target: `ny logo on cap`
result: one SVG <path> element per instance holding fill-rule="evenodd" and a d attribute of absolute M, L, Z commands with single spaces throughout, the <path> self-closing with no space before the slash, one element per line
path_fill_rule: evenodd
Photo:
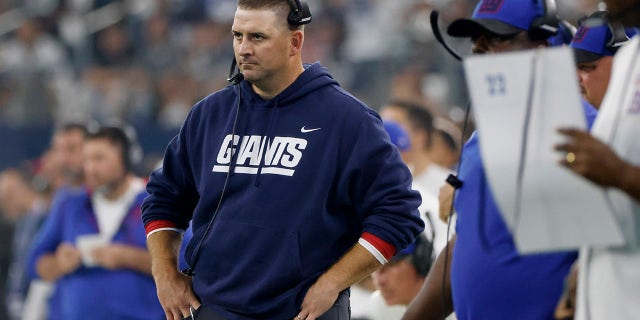
<path fill-rule="evenodd" d="M 572 40 L 572 42 L 582 42 L 584 38 L 588 31 L 588 28 L 582 27 L 580 27 Z"/>
<path fill-rule="evenodd" d="M 502 5 L 504 1 L 505 0 L 484 0 L 481 5 L 478 11 L 480 13 L 493 13 L 499 10 Z"/>

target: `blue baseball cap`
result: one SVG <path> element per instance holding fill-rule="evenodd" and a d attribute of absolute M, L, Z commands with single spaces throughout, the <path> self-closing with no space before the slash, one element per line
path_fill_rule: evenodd
<path fill-rule="evenodd" d="M 384 121 L 383 123 L 384 127 L 390 138 L 392 143 L 401 151 L 407 151 L 410 147 L 410 141 L 408 135 L 404 129 L 398 124 L 394 122 L 390 121 Z"/>
<path fill-rule="evenodd" d="M 636 33 L 635 28 L 629 28 L 623 29 L 622 26 L 613 26 L 606 21 L 606 11 L 597 11 L 585 19 L 572 40 L 570 44 L 574 51 L 575 58 L 577 63 L 584 63 L 593 61 L 601 58 L 605 56 L 612 56 L 616 53 L 617 49 Z M 619 34 L 615 40 L 613 32 L 623 33 L 624 30 L 624 34 Z M 615 31 L 617 27 L 619 30 Z"/>
<path fill-rule="evenodd" d="M 526 0 L 483 0 L 479 2 L 474 11 L 471 19 L 460 19 L 456 20 L 449 25 L 447 32 L 450 36 L 466 38 L 478 35 L 483 29 L 495 34 L 509 36 L 524 31 L 528 30 L 534 19 L 541 17 L 544 10 L 540 1 Z"/>

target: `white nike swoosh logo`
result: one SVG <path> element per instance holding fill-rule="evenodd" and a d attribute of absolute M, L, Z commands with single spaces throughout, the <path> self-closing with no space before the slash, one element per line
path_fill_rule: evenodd
<path fill-rule="evenodd" d="M 302 134 L 303 133 L 306 133 L 316 131 L 322 129 L 320 128 L 306 129 L 304 125 L 301 129 Z"/>

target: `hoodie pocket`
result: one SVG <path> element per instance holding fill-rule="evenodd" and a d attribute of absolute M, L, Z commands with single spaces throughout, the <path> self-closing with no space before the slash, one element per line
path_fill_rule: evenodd
<path fill-rule="evenodd" d="M 267 314 L 276 310 L 295 309 L 295 297 L 302 278 L 298 233 L 272 227 L 261 226 L 237 221 L 218 220 L 203 245 L 201 255 L 196 267 L 196 280 L 194 284 L 198 294 L 226 307 L 251 314 Z"/>

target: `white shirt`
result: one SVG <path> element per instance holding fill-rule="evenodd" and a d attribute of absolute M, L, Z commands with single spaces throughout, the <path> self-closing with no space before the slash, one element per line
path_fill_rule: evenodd
<path fill-rule="evenodd" d="M 414 183 L 421 186 L 432 195 L 434 195 L 437 199 L 440 189 L 446 182 L 446 178 L 452 171 L 444 167 L 438 165 L 434 163 L 431 163 L 424 172 L 417 176 L 414 176 Z"/>
<path fill-rule="evenodd" d="M 109 242 L 119 229 L 124 218 L 127 214 L 137 195 L 144 189 L 145 185 L 141 179 L 136 178 L 132 181 L 124 194 L 116 200 L 107 200 L 101 192 L 95 192 L 92 196 L 92 203 L 96 216 L 101 238 Z"/>

